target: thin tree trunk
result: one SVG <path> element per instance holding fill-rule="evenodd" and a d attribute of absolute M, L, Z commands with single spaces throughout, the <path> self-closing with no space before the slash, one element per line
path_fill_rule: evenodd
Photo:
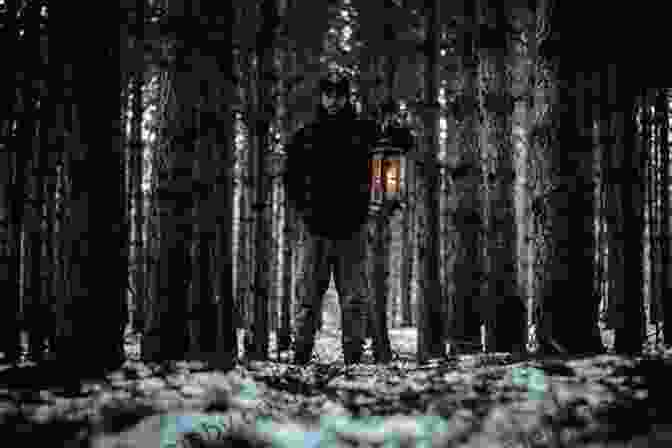
<path fill-rule="evenodd" d="M 39 142 L 36 141 L 34 150 L 33 181 L 33 226 L 31 238 L 31 249 L 32 274 L 31 285 L 33 304 L 31 330 L 29 342 L 29 350 L 33 358 L 38 361 L 42 359 L 49 326 L 48 317 L 50 313 L 48 307 L 48 282 L 47 277 L 50 270 L 49 259 L 43 256 L 45 247 L 48 240 L 48 235 L 43 229 L 43 216 L 45 208 L 45 173 L 47 169 L 49 144 L 49 134 L 53 117 L 53 111 L 47 105 L 53 104 L 50 97 L 42 98 L 42 104 L 40 112 L 41 120 L 39 130 Z"/>
<path fill-rule="evenodd" d="M 623 263 L 627 274 L 624 287 L 624 299 L 620 307 L 614 311 L 622 316 L 622 325 L 616 328 L 615 332 L 614 347 L 617 352 L 631 354 L 640 352 L 642 348 L 642 339 L 645 329 L 643 286 L 644 275 L 642 238 L 644 229 L 643 202 L 644 187 L 643 164 L 643 143 L 637 139 L 635 121 L 636 99 L 635 89 L 624 86 L 619 91 L 618 103 L 619 111 L 622 115 L 621 127 L 623 135 L 623 158 L 622 172 L 630 182 L 623 186 L 621 200 L 624 221 L 623 225 L 624 255 Z M 627 239 L 625 235 L 633 235 Z"/>
<path fill-rule="evenodd" d="M 667 187 L 664 174 L 668 168 L 665 164 L 665 154 L 668 149 L 668 122 L 668 104 L 665 89 L 655 89 L 654 145 L 655 151 L 653 162 L 651 166 L 652 173 L 651 186 L 654 192 L 654 205 L 656 212 L 654 243 L 656 248 L 655 271 L 656 281 L 654 294 L 651 303 L 650 321 L 658 324 L 664 321 L 664 308 L 666 281 L 666 240 L 667 236 L 666 225 L 669 220 L 669 211 L 665 209 L 665 198 Z"/>
<path fill-rule="evenodd" d="M 234 190 L 233 186 L 234 154 L 234 117 L 231 105 L 234 94 L 234 85 L 224 75 L 233 71 L 233 52 L 231 46 L 231 22 L 233 15 L 232 3 L 223 2 L 209 15 L 220 20 L 212 20 L 213 28 L 224 30 L 219 41 L 215 41 L 213 47 L 217 69 L 213 74 L 215 80 L 214 85 L 219 93 L 214 103 L 218 124 L 215 128 L 214 148 L 224 148 L 224 151 L 215 151 L 215 159 L 217 163 L 214 196 L 215 201 L 212 205 L 218 244 L 216 252 L 217 286 L 220 297 L 216 304 L 216 330 L 217 342 L 215 346 L 217 356 L 216 367 L 226 370 L 234 364 L 237 359 L 238 351 L 234 311 L 235 303 L 233 283 L 233 230 Z"/>
<path fill-rule="evenodd" d="M 401 274 L 400 288 L 402 308 L 402 326 L 409 327 L 416 323 L 414 319 L 413 294 L 413 286 L 415 259 L 416 237 L 416 228 L 415 224 L 416 208 L 416 164 L 414 160 L 408 159 L 406 167 L 406 204 L 404 208 L 402 222 L 402 251 Z"/>
<path fill-rule="evenodd" d="M 389 262 L 390 232 L 390 226 L 387 214 L 382 214 L 379 216 L 375 217 L 373 247 L 372 255 L 374 262 L 373 278 L 375 286 L 374 287 L 373 326 L 373 343 L 374 355 L 377 362 L 382 363 L 386 363 L 390 361 L 392 356 L 387 321 L 387 308 L 389 288 Z"/>
<path fill-rule="evenodd" d="M 670 110 L 668 89 L 661 89 L 660 95 L 660 141 L 662 146 L 661 151 L 661 178 L 660 182 L 661 194 L 661 239 L 661 263 L 663 270 L 661 277 L 662 318 L 664 323 L 664 343 L 668 345 L 672 344 L 672 299 L 672 258 L 672 232 L 670 226 L 670 157 L 669 134 L 669 122 Z"/>
<path fill-rule="evenodd" d="M 271 92 L 275 82 L 274 63 L 274 47 L 279 18 L 276 0 L 263 0 L 261 7 L 262 23 L 258 34 L 256 47 L 259 59 L 258 99 L 253 136 L 257 141 L 256 149 L 258 153 L 253 167 L 256 175 L 256 195 L 255 199 L 256 221 L 255 273 L 254 286 L 254 329 L 253 333 L 254 347 L 250 354 L 251 358 L 259 360 L 267 359 L 269 338 L 268 325 L 268 307 L 272 283 L 270 266 L 272 234 L 271 179 L 265 171 L 266 155 L 271 146 L 269 129 L 272 117 L 275 115 Z"/>
<path fill-rule="evenodd" d="M 134 75 L 130 150 L 131 154 L 131 183 L 130 181 L 132 230 L 133 238 L 131 248 L 131 258 L 134 264 L 133 269 L 133 289 L 134 293 L 133 304 L 134 314 L 133 329 L 143 332 L 146 319 L 146 307 L 145 284 L 146 273 L 145 268 L 145 246 L 143 228 L 144 221 L 143 180 L 143 159 L 144 145 L 142 137 L 143 92 L 142 87 L 144 74 L 141 70 Z M 142 0 L 137 4 L 145 4 Z"/>
<path fill-rule="evenodd" d="M 424 172 L 426 190 L 424 198 L 426 225 L 420 249 L 422 256 L 422 299 L 418 304 L 418 343 L 417 354 L 419 363 L 424 363 L 431 357 L 442 356 L 445 352 L 443 317 L 440 311 L 442 301 L 439 276 L 439 235 L 438 202 L 439 172 L 437 160 L 437 153 L 439 146 L 439 106 L 438 102 L 439 76 L 438 66 L 440 22 L 440 2 L 436 0 L 425 0 L 425 12 L 427 21 L 426 38 L 426 68 L 424 89 L 425 93 L 424 128 L 425 133 Z"/>
<path fill-rule="evenodd" d="M 5 99 L 0 124 L 0 193 L 0 219 L 4 225 L 0 227 L 0 243 L 4 262 L 0 264 L 2 271 L 2 283 L 3 298 L 0 302 L 2 309 L 1 315 L 3 320 L 0 326 L 0 344 L 6 360 L 10 362 L 18 361 L 20 354 L 20 327 L 18 319 L 20 308 L 19 270 L 20 260 L 19 245 L 21 230 L 22 209 L 17 202 L 22 197 L 17 194 L 17 183 L 22 181 L 16 166 L 22 166 L 23 153 L 18 150 L 20 146 L 12 131 L 18 109 L 16 98 L 18 84 L 16 72 L 4 69 L 2 87 Z M 18 45 L 18 31 L 17 22 L 18 2 L 14 0 L 6 1 L 5 23 L 3 41 L 9 47 Z"/>
<path fill-rule="evenodd" d="M 38 110 L 37 105 L 40 95 L 32 78 L 37 75 L 36 67 L 41 61 L 37 61 L 32 57 L 26 57 L 24 61 L 24 74 L 23 83 L 20 87 L 20 114 L 16 123 L 17 153 L 15 193 L 12 198 L 15 202 L 15 206 L 22 209 L 21 230 L 14 235 L 22 243 L 19 251 L 21 271 L 20 275 L 22 330 L 34 336 L 37 322 L 33 319 L 40 302 L 41 290 L 40 277 L 40 248 L 41 240 L 37 199 L 38 179 L 33 176 L 39 170 Z M 24 51 L 34 55 L 35 46 L 39 44 L 39 11 L 33 6 L 27 6 L 23 13 L 24 22 L 22 42 Z M 30 197 L 31 203 L 25 200 Z"/>
<path fill-rule="evenodd" d="M 480 253 L 480 244 L 482 228 L 481 208 L 479 191 L 480 179 L 479 173 L 480 157 L 478 142 L 478 126 L 476 90 L 477 66 L 473 37 L 470 29 L 465 29 L 461 34 L 464 44 L 465 52 L 462 56 L 461 70 L 462 88 L 454 115 L 456 122 L 456 142 L 459 152 L 459 166 L 463 167 L 463 173 L 453 176 L 454 188 L 460 199 L 455 212 L 456 249 L 457 255 L 454 273 L 455 288 L 452 299 L 451 332 L 451 352 L 470 352 L 479 351 L 481 344 L 481 318 L 480 309 L 483 305 L 480 290 L 483 279 L 482 259 Z"/>
<path fill-rule="evenodd" d="M 296 241 L 294 237 L 296 233 L 293 211 L 288 201 L 283 181 L 280 185 L 281 227 L 281 236 L 282 240 L 281 251 L 281 277 L 282 291 L 280 313 L 280 320 L 277 341 L 278 352 L 290 349 L 291 343 L 291 328 L 292 296 L 293 254 Z M 285 78 L 281 78 L 278 85 L 279 92 L 278 110 L 277 108 L 279 128 L 284 149 L 286 138 L 292 132 L 289 113 L 287 106 L 289 91 L 289 84 L 286 79 L 295 75 L 295 70 L 293 62 L 294 58 L 288 45 L 282 47 L 277 69 Z M 281 2 L 279 11 L 284 20 L 282 29 L 283 37 L 288 37 L 288 30 L 287 17 L 289 9 L 294 6 L 290 1 Z"/>

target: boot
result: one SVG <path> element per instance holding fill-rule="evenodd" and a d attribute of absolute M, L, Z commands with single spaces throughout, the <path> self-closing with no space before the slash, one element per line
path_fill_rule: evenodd
<path fill-rule="evenodd" d="M 293 363 L 294 364 L 299 366 L 303 366 L 310 362 L 311 358 L 311 353 L 303 352 L 296 352 L 294 356 Z"/>
<path fill-rule="evenodd" d="M 361 359 L 362 357 L 363 351 L 360 343 L 359 348 L 351 347 L 344 347 L 344 360 L 346 365 L 358 364 L 361 363 Z"/>
<path fill-rule="evenodd" d="M 312 351 L 313 347 L 312 344 L 308 344 L 304 343 L 305 344 L 295 344 L 294 353 L 293 364 L 302 366 L 307 364 L 311 359 Z"/>

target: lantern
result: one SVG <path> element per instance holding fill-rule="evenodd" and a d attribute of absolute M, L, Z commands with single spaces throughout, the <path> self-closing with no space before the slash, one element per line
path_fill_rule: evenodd
<path fill-rule="evenodd" d="M 381 206 L 383 202 L 394 201 L 396 200 L 401 201 L 405 193 L 403 184 L 405 173 L 405 161 L 404 152 L 399 147 L 378 145 L 370 151 L 371 157 L 371 202 Z"/>
<path fill-rule="evenodd" d="M 395 128 L 393 132 L 388 131 L 384 137 L 370 150 L 371 188 L 371 202 L 375 205 L 380 206 L 392 203 L 402 204 L 405 198 L 406 154 L 412 143 L 412 136 L 409 130 L 401 128 Z"/>

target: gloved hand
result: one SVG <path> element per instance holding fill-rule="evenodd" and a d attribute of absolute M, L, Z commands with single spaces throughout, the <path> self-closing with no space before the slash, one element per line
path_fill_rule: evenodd
<path fill-rule="evenodd" d="M 379 204 L 370 201 L 369 206 L 369 215 L 374 216 L 379 216 L 382 211 L 383 207 Z"/>

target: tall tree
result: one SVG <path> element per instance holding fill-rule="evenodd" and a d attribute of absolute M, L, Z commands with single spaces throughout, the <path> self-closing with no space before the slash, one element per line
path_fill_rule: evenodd
<path fill-rule="evenodd" d="M 4 99 L 0 119 L 0 255 L 3 259 L 0 263 L 0 282 L 2 282 L 3 298 L 0 302 L 2 321 L 0 328 L 0 348 L 5 354 L 5 358 L 11 361 L 18 360 L 20 340 L 18 320 L 14 317 L 19 313 L 20 296 L 19 281 L 20 251 L 20 225 L 21 209 L 16 202 L 18 198 L 16 188 L 16 161 L 21 160 L 22 153 L 18 149 L 17 141 L 14 136 L 14 131 L 17 91 L 17 71 L 3 70 L 0 88 Z M 10 0 L 5 3 L 5 24 L 2 31 L 2 39 L 8 47 L 18 48 L 19 35 L 17 21 L 18 1 Z"/>
<path fill-rule="evenodd" d="M 132 232 L 131 258 L 134 264 L 133 269 L 133 291 L 134 319 L 133 326 L 135 330 L 144 331 L 146 308 L 146 294 L 145 281 L 146 275 L 144 225 L 143 174 L 143 163 L 144 147 L 142 135 L 143 111 L 143 91 L 145 68 L 142 63 L 136 70 L 133 76 L 133 84 L 130 145 L 130 181 Z M 142 51 L 142 46 L 137 44 L 144 42 L 144 25 L 146 13 L 146 0 L 136 0 L 135 20 L 136 20 L 134 33 L 136 46 L 135 51 Z"/>
<path fill-rule="evenodd" d="M 438 209 L 439 168 L 437 160 L 439 145 L 439 74 L 438 59 L 440 51 L 439 39 L 441 30 L 440 9 L 441 2 L 437 0 L 425 0 L 426 30 L 425 54 L 426 58 L 424 92 L 425 98 L 423 119 L 424 125 L 424 140 L 423 144 L 424 158 L 423 175 L 426 188 L 424 199 L 426 222 L 425 232 L 422 236 L 420 251 L 422 256 L 421 278 L 422 298 L 418 305 L 418 362 L 424 362 L 429 358 L 443 355 L 445 350 L 443 322 L 440 310 L 440 304 L 443 299 L 440 293 L 439 270 L 439 230 Z"/>
<path fill-rule="evenodd" d="M 661 275 L 660 293 L 662 318 L 664 325 L 667 324 L 667 329 L 672 328 L 672 281 L 670 275 L 672 248 L 672 235 L 670 227 L 670 195 L 669 191 L 670 177 L 669 173 L 670 167 L 669 122 L 669 89 L 661 88 L 658 93 L 656 111 L 658 115 L 660 154 L 660 176 L 659 180 L 661 217 L 660 227 L 661 249 L 660 255 Z M 668 331 L 664 333 L 664 344 L 672 344 L 672 331 Z"/>
<path fill-rule="evenodd" d="M 101 5 L 99 11 L 111 20 L 104 25 L 88 21 L 75 31 L 70 25 L 69 18 L 87 6 L 76 2 L 55 6 L 50 12 L 50 19 L 54 21 L 58 29 L 54 55 L 59 62 L 65 79 L 64 92 L 74 92 L 73 101 L 76 105 L 67 143 L 71 156 L 72 220 L 68 230 L 70 234 L 71 284 L 69 303 L 64 312 L 65 318 L 70 324 L 58 349 L 60 357 L 68 367 L 81 358 L 82 351 L 88 348 L 91 335 L 96 334 L 96 350 L 88 352 L 83 372 L 98 373 L 103 369 L 119 366 L 123 359 L 123 332 L 126 317 L 125 300 L 128 273 L 126 231 L 124 223 L 123 171 L 123 158 L 119 103 L 121 84 L 119 75 L 120 45 L 128 37 L 120 33 L 118 25 L 121 19 L 119 6 L 115 4 Z M 97 40 L 105 50 L 91 53 L 85 60 L 70 51 L 81 38 L 80 31 Z M 101 268 L 107 270 L 109 282 L 99 281 Z M 97 182 L 90 181 L 92 174 Z M 105 319 L 97 319 L 101 314 Z"/>
<path fill-rule="evenodd" d="M 50 260 L 45 254 L 46 243 L 48 236 L 43 225 L 46 206 L 45 187 L 47 179 L 49 139 L 54 117 L 52 106 L 53 102 L 49 99 L 54 90 L 49 88 L 49 79 L 44 79 L 44 88 L 41 93 L 40 100 L 40 119 L 38 132 L 39 140 L 35 142 L 33 150 L 32 171 L 32 202 L 30 258 L 32 277 L 30 283 L 33 305 L 30 328 L 29 350 L 35 360 L 41 360 L 50 328 L 53 323 L 49 320 L 50 310 L 49 278 L 52 272 Z M 32 29 L 37 37 L 33 43 L 34 52 L 37 56 L 35 63 L 46 63 L 46 54 L 40 54 L 40 23 L 42 19 L 41 11 L 36 7 L 33 20 L 38 24 Z"/>
<path fill-rule="evenodd" d="M 557 4 L 550 35 L 539 50 L 551 62 L 558 85 L 558 96 L 550 108 L 555 125 L 549 131 L 550 137 L 549 152 L 551 172 L 547 211 L 550 224 L 549 235 L 549 271 L 543 287 L 542 326 L 543 330 L 542 350 L 549 352 L 563 350 L 573 353 L 590 353 L 603 351 L 597 320 L 600 297 L 593 293 L 594 251 L 593 169 L 592 141 L 589 137 L 592 128 L 591 117 L 586 114 L 584 76 L 581 71 L 580 56 L 573 48 L 570 54 L 563 53 L 560 60 L 560 29 L 564 19 L 572 15 Z M 568 282 L 577 293 L 567 296 Z M 578 33 L 589 28 L 573 23 Z"/>
<path fill-rule="evenodd" d="M 293 291 L 292 286 L 292 279 L 294 271 L 293 254 L 296 242 L 294 238 L 296 225 L 292 208 L 288 200 L 283 181 L 280 185 L 280 201 L 282 205 L 282 271 L 281 275 L 282 281 L 281 315 L 278 336 L 278 351 L 289 349 L 291 341 L 291 320 Z M 291 119 L 288 107 L 288 98 L 291 85 L 288 78 L 294 76 L 294 58 L 288 40 L 289 27 L 288 18 L 290 9 L 294 7 L 294 1 L 280 1 L 279 13 L 283 19 L 280 31 L 280 41 L 277 71 L 286 75 L 278 81 L 278 125 L 281 137 L 281 144 L 284 149 L 287 137 L 291 132 Z"/>
<path fill-rule="evenodd" d="M 28 4 L 22 11 L 23 34 L 21 44 L 28 56 L 24 59 L 24 79 L 19 91 L 22 114 L 17 121 L 17 138 L 21 145 L 19 151 L 23 152 L 23 166 L 17 164 L 17 170 L 22 170 L 16 180 L 22 183 L 16 185 L 17 191 L 24 194 L 13 198 L 18 206 L 23 208 L 22 258 L 21 263 L 23 275 L 21 279 L 23 328 L 28 331 L 30 356 L 40 358 L 43 350 L 44 324 L 40 324 L 36 319 L 40 314 L 44 315 L 42 296 L 41 249 L 42 234 L 40 225 L 42 176 L 40 165 L 41 142 L 39 136 L 46 128 L 44 124 L 44 93 L 38 86 L 43 83 L 38 68 L 42 62 L 40 52 L 40 9 L 34 4 Z"/>
<path fill-rule="evenodd" d="M 211 358 L 216 351 L 218 338 L 222 337 L 230 343 L 234 333 L 228 333 L 229 327 L 220 328 L 222 318 L 233 315 L 231 303 L 232 286 L 226 278 L 232 274 L 228 252 L 222 252 L 222 244 L 231 244 L 231 228 L 220 227 L 218 233 L 217 224 L 219 216 L 226 217 L 231 210 L 232 192 L 224 177 L 230 168 L 230 155 L 233 151 L 231 111 L 226 104 L 231 102 L 231 82 L 230 78 L 232 50 L 229 43 L 229 32 L 223 28 L 231 9 L 225 5 L 215 5 L 208 2 L 192 2 L 193 17 L 208 17 L 208 22 L 204 27 L 205 34 L 199 39 L 201 51 L 195 62 L 200 68 L 201 77 L 196 81 L 201 87 L 198 99 L 199 109 L 197 113 L 199 139 L 196 150 L 195 169 L 196 182 L 194 215 L 196 219 L 197 230 L 195 239 L 192 296 L 192 311 L 194 318 L 190 324 L 192 331 L 191 350 L 196 352 L 198 357 Z M 217 244 L 221 271 L 217 286 L 221 299 L 229 308 L 223 309 L 215 299 L 215 285 L 212 266 L 213 262 L 211 248 L 213 242 Z M 226 347 L 222 360 L 230 364 L 236 344 Z M 222 190 L 222 194 L 216 195 L 216 189 Z M 217 211 L 224 206 L 223 214 Z"/>
<path fill-rule="evenodd" d="M 233 63 L 233 55 L 231 29 L 233 10 L 231 3 L 225 2 L 209 3 L 211 9 L 206 14 L 212 18 L 211 25 L 217 39 L 211 40 L 216 69 L 212 72 L 214 89 L 217 94 L 214 98 L 214 108 L 217 125 L 213 129 L 216 167 L 215 190 L 215 201 L 211 205 L 215 220 L 218 246 L 216 251 L 217 291 L 220 298 L 216 303 L 216 328 L 217 342 L 216 346 L 217 358 L 215 365 L 222 368 L 230 367 L 237 357 L 238 347 L 234 322 L 233 255 L 232 251 L 233 235 L 233 178 L 234 118 L 232 106 L 234 94 Z"/>
<path fill-rule="evenodd" d="M 254 346 L 250 356 L 255 359 L 266 359 L 268 355 L 268 306 L 271 289 L 271 243 L 272 235 L 271 180 L 265 169 L 267 154 L 271 146 L 270 124 L 275 114 L 272 90 L 276 81 L 274 66 L 274 51 L 279 23 L 277 0 L 261 0 L 261 24 L 256 39 L 256 50 L 259 64 L 258 69 L 259 77 L 257 87 L 257 109 L 254 116 L 252 138 L 256 139 L 256 147 L 257 155 L 254 168 L 256 174 L 255 217 L 255 230 L 256 236 L 254 290 L 254 328 L 253 332 Z"/>
<path fill-rule="evenodd" d="M 621 196 L 614 199 L 620 200 L 620 207 L 623 212 L 623 233 L 624 257 L 623 261 L 625 273 L 624 296 L 614 312 L 621 316 L 621 324 L 615 330 L 614 350 L 621 353 L 636 353 L 641 351 L 645 325 L 643 287 L 644 274 L 643 267 L 644 197 L 644 143 L 638 139 L 635 118 L 637 90 L 628 84 L 621 82 L 619 86 L 617 100 L 622 136 L 622 145 L 618 150 L 624 151 L 620 157 L 623 163 L 615 174 L 620 175 L 622 179 L 628 179 L 621 191 Z M 625 239 L 626 235 L 638 236 Z"/>
<path fill-rule="evenodd" d="M 456 256 L 454 272 L 455 289 L 452 298 L 450 330 L 451 348 L 459 352 L 468 352 L 477 350 L 481 344 L 481 304 L 480 290 L 483 279 L 482 262 L 480 247 L 482 236 L 482 219 L 479 192 L 480 178 L 479 174 L 480 156 L 478 143 L 477 76 L 478 61 L 475 45 L 475 10 L 465 7 L 465 22 L 459 31 L 460 68 L 459 75 L 460 90 L 454 102 L 452 114 L 456 124 L 455 143 L 458 147 L 460 172 L 453 173 L 454 188 L 459 200 L 454 216 L 456 239 Z"/>
<path fill-rule="evenodd" d="M 181 31 L 176 34 L 176 60 L 170 71 L 175 107 L 167 131 L 172 139 L 166 158 L 166 169 L 160 175 L 158 189 L 158 199 L 160 238 L 159 244 L 157 304 L 153 322 L 143 352 L 149 359 L 182 359 L 188 350 L 189 310 L 188 294 L 191 277 L 191 258 L 188 250 L 193 238 L 194 221 L 191 211 L 193 204 L 193 181 L 192 174 L 197 134 L 197 115 L 199 104 L 199 74 L 192 71 L 192 64 L 200 64 L 200 59 L 192 54 L 192 49 L 200 46 L 202 39 L 200 33 L 185 33 L 197 18 L 198 6 L 179 1 L 171 2 L 167 17 L 168 23 Z"/>
<path fill-rule="evenodd" d="M 515 199 L 514 184 L 516 179 L 511 137 L 512 100 L 510 94 L 510 87 L 506 82 L 506 64 L 510 41 L 508 35 L 508 20 L 502 3 L 492 5 L 487 2 L 480 2 L 485 8 L 477 12 L 480 20 L 479 33 L 479 94 L 483 117 L 482 129 L 483 137 L 483 159 L 486 163 L 484 177 L 487 197 L 483 206 L 487 208 L 485 215 L 488 228 L 487 249 L 490 266 L 487 278 L 488 283 L 486 329 L 486 350 L 491 351 L 506 351 L 521 352 L 525 350 L 525 310 L 518 286 L 516 241 L 517 237 L 514 203 Z"/>

